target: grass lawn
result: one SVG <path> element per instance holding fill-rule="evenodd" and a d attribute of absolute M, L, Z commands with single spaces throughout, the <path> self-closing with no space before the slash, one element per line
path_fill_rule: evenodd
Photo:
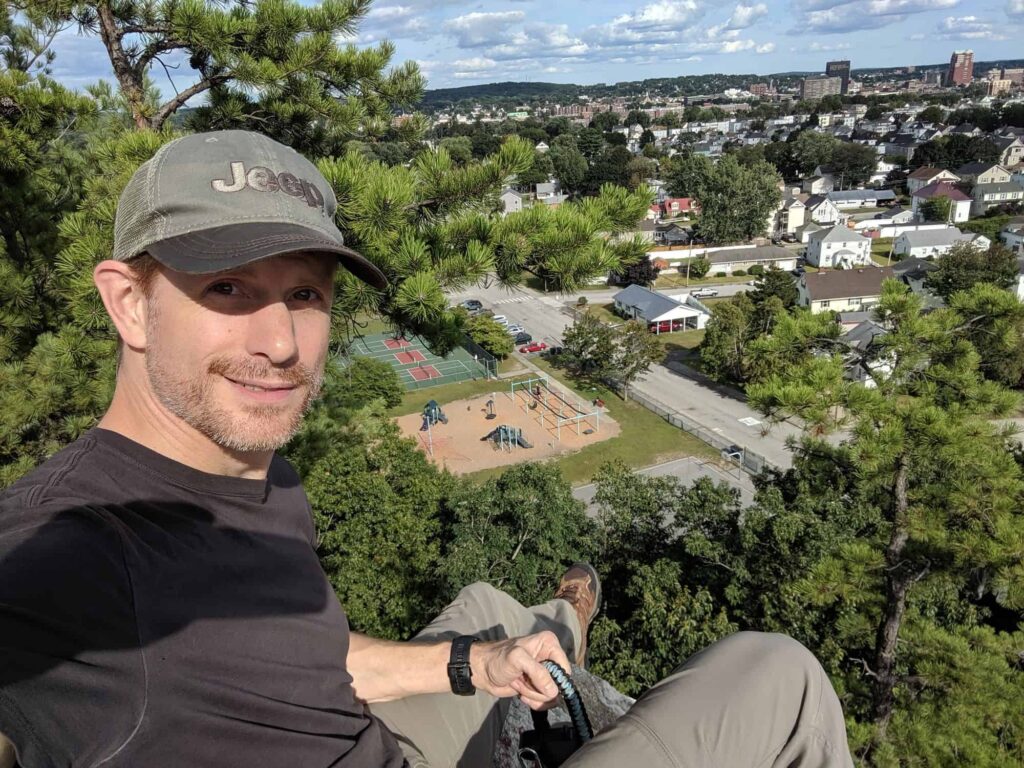
<path fill-rule="evenodd" d="M 385 332 L 391 330 L 391 326 L 381 318 L 375 315 L 370 315 L 360 314 L 355 316 L 355 331 L 361 335 L 368 336 Z"/>
<path fill-rule="evenodd" d="M 698 439 L 675 427 L 638 404 L 623 401 L 613 392 L 601 386 L 585 391 L 572 386 L 564 375 L 543 358 L 535 358 L 533 362 L 540 368 L 587 400 L 599 397 L 604 400 L 607 410 L 621 427 L 620 435 L 610 440 L 598 443 L 556 461 L 565 478 L 574 486 L 591 482 L 599 467 L 606 462 L 617 459 L 637 468 L 687 456 L 718 458 L 718 452 Z M 466 476 L 481 482 L 501 474 L 504 468 L 494 468 Z"/>
<path fill-rule="evenodd" d="M 614 312 L 614 303 L 610 302 L 605 304 L 590 304 L 586 306 L 586 311 L 604 323 L 611 325 L 619 325 L 625 322 L 624 318 Z"/>
<path fill-rule="evenodd" d="M 500 361 L 498 367 L 498 374 L 501 375 L 508 374 L 520 371 L 526 371 L 528 370 L 519 359 L 513 356 L 510 356 Z"/>
<path fill-rule="evenodd" d="M 657 334 L 656 333 L 655 337 L 667 351 L 676 350 L 694 350 L 703 341 L 705 334 L 705 329 L 700 329 Z"/>

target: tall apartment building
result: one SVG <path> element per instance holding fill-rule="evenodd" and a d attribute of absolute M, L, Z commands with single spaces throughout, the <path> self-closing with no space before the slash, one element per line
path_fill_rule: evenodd
<path fill-rule="evenodd" d="M 986 85 L 986 94 L 990 96 L 998 96 L 1006 94 L 1010 92 L 1013 84 L 1009 79 L 989 79 L 985 81 Z"/>
<path fill-rule="evenodd" d="M 750 83 L 747 89 L 752 95 L 763 96 L 767 94 L 769 90 L 769 83 Z"/>
<path fill-rule="evenodd" d="M 968 50 L 964 51 L 956 51 L 952 54 L 947 72 L 946 81 L 946 86 L 962 86 L 969 85 L 973 78 L 973 51 Z"/>
<path fill-rule="evenodd" d="M 844 95 L 848 93 L 850 77 L 850 60 L 827 61 L 826 68 L 826 76 L 831 77 L 839 77 L 841 80 L 841 89 L 840 93 Z"/>
<path fill-rule="evenodd" d="M 842 79 L 838 77 L 819 76 L 806 78 L 802 80 L 801 85 L 800 98 L 806 100 L 816 100 L 828 95 L 839 95 L 842 91 Z"/>

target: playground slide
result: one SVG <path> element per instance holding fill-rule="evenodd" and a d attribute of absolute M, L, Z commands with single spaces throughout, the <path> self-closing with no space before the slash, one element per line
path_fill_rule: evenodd
<path fill-rule="evenodd" d="M 448 417 L 444 414 L 445 413 L 438 408 L 437 417 L 440 422 L 444 424 L 448 424 Z"/>
<path fill-rule="evenodd" d="M 529 449 L 533 447 L 532 444 L 527 441 L 523 438 L 521 434 L 517 437 L 517 442 L 520 447 Z"/>

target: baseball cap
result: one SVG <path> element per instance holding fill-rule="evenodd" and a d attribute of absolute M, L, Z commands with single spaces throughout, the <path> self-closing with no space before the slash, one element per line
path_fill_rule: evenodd
<path fill-rule="evenodd" d="M 347 245 L 334 222 L 337 201 L 331 187 L 314 165 L 299 153 L 263 135 L 251 131 L 229 130 L 188 135 L 165 144 L 136 171 L 121 195 L 116 212 L 113 258 L 125 262 L 146 251 L 171 270 L 197 274 L 219 272 L 272 256 L 301 251 L 335 254 L 341 264 L 358 278 L 381 290 L 388 284 L 385 275 L 367 259 Z"/>

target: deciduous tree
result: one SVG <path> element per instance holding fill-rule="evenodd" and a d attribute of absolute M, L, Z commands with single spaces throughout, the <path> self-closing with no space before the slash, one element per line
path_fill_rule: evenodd
<path fill-rule="evenodd" d="M 970 243 L 956 243 L 943 257 L 936 262 L 937 269 L 928 273 L 925 281 L 928 288 L 947 300 L 956 292 L 968 290 L 976 284 L 986 282 L 1005 289 L 1010 287 L 1016 283 L 1018 271 L 1016 259 L 1012 252 L 1000 243 L 993 243 L 988 250 L 983 250 Z"/>

